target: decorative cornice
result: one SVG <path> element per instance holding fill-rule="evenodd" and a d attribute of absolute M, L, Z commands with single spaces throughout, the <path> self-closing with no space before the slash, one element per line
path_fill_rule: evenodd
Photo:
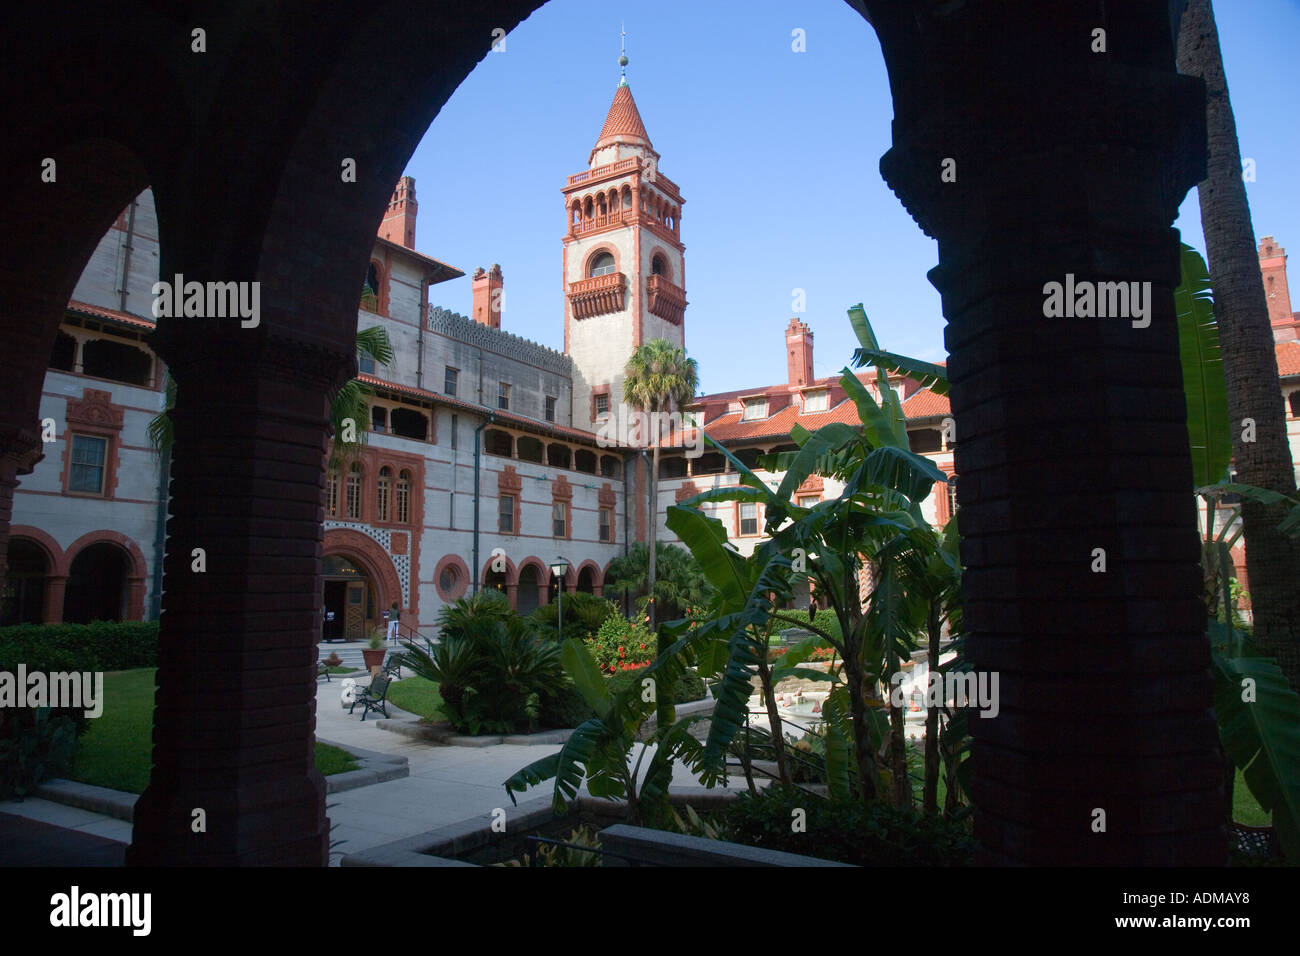
<path fill-rule="evenodd" d="M 552 485 L 552 492 L 553 500 L 562 501 L 571 501 L 573 497 L 573 486 L 570 484 L 565 476 L 561 473 L 555 480 Z"/>
<path fill-rule="evenodd" d="M 617 499 L 616 493 L 609 482 L 605 482 L 598 491 L 598 504 L 603 507 L 615 507 Z"/>
<path fill-rule="evenodd" d="M 498 476 L 498 493 L 510 494 L 511 493 L 518 494 L 522 488 L 522 478 L 516 471 L 513 465 L 507 465 L 504 469 Z"/>
<path fill-rule="evenodd" d="M 82 399 L 68 398 L 65 419 L 67 424 L 87 425 L 121 431 L 124 420 L 124 409 L 111 403 L 111 392 L 85 387 Z"/>

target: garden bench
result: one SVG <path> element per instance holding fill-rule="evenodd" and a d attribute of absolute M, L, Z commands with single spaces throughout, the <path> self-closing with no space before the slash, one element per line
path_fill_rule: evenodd
<path fill-rule="evenodd" d="M 353 714 L 356 704 L 363 704 L 362 723 L 367 714 L 372 711 L 381 712 L 387 719 L 389 716 L 386 710 L 386 696 L 391 680 L 382 674 L 377 674 L 372 679 L 371 683 L 366 689 L 358 690 L 349 711 L 349 715 Z"/>
<path fill-rule="evenodd" d="M 401 679 L 401 665 L 399 659 L 399 652 L 390 652 L 386 657 L 381 668 L 381 672 L 385 677 Z"/>

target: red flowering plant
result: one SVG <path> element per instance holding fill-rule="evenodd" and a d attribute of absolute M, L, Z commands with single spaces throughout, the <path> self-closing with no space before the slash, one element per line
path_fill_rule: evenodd
<path fill-rule="evenodd" d="M 655 646 L 653 637 L 644 625 L 631 622 L 618 615 L 613 615 L 605 620 L 595 636 L 587 639 L 584 643 L 603 673 L 612 674 L 645 666 L 655 659 Z"/>

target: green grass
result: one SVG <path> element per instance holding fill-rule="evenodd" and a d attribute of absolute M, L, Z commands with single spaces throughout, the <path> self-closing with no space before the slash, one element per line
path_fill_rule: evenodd
<path fill-rule="evenodd" d="M 401 709 L 431 720 L 446 719 L 441 709 L 442 701 L 437 683 L 418 676 L 408 676 L 399 681 L 395 681 L 389 686 L 387 699 Z"/>
<path fill-rule="evenodd" d="M 1239 769 L 1235 776 L 1235 782 L 1233 798 L 1233 817 L 1236 822 L 1251 826 L 1271 826 L 1271 814 L 1264 811 L 1250 792 L 1244 780 L 1242 773 Z"/>
<path fill-rule="evenodd" d="M 105 673 L 104 679 L 105 702 L 102 716 L 92 721 L 83 738 L 70 779 L 85 783 L 138 794 L 148 785 L 151 767 L 155 669 L 150 668 Z M 316 766 L 324 776 L 356 769 L 355 760 L 346 751 L 316 742 Z"/>

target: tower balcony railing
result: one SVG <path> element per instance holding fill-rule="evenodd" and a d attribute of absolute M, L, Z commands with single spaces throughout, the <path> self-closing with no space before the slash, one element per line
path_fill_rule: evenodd
<path fill-rule="evenodd" d="M 625 159 L 614 162 L 567 177 L 567 185 L 573 185 L 602 178 L 609 175 L 619 174 L 637 168 L 642 160 L 636 157 L 630 157 Z"/>
<path fill-rule="evenodd" d="M 672 283 L 662 275 L 650 275 L 647 279 L 648 307 L 650 312 L 674 324 L 682 324 L 687 303 L 684 290 Z"/>
<path fill-rule="evenodd" d="M 633 220 L 631 210 L 619 210 L 613 212 L 597 215 L 590 218 L 581 220 L 571 225 L 571 234 L 578 235 L 620 225 Z"/>
<path fill-rule="evenodd" d="M 626 275 L 620 272 L 615 272 L 570 283 L 567 295 L 576 319 L 586 319 L 597 315 L 622 311 L 624 306 L 626 283 Z"/>

